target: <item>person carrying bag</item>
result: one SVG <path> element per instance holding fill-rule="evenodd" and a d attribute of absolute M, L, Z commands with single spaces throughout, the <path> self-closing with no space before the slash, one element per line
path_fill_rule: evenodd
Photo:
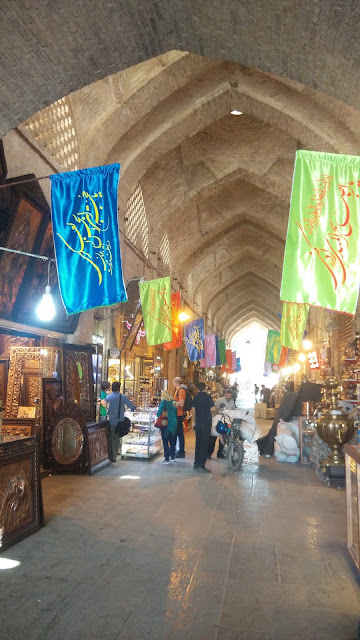
<path fill-rule="evenodd" d="M 122 437 L 128 433 L 130 429 L 130 420 L 124 416 L 125 406 L 132 411 L 136 409 L 136 407 L 132 401 L 124 395 L 120 393 L 120 382 L 112 382 L 112 393 L 108 395 L 106 401 L 108 409 L 108 418 L 110 423 L 111 443 L 111 461 L 115 463 L 120 444 L 120 437 Z"/>
<path fill-rule="evenodd" d="M 154 425 L 160 429 L 164 451 L 164 459 L 163 464 L 168 464 L 171 462 L 175 462 L 175 445 L 176 439 L 175 435 L 177 428 L 177 410 L 172 397 L 169 392 L 165 390 L 162 392 L 161 399 L 157 414 L 158 418 Z"/>

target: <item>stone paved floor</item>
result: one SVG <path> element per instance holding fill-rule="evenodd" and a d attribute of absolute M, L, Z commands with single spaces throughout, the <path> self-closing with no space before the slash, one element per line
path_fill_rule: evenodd
<path fill-rule="evenodd" d="M 248 462 L 239 474 L 229 476 L 225 461 L 211 461 L 212 475 L 199 477 L 192 470 L 192 435 L 187 434 L 188 459 L 163 467 L 157 459 L 150 462 L 122 461 L 94 476 L 54 476 L 43 480 L 47 527 L 0 555 L 22 563 L 14 569 L 0 571 L 0 640 L 286 640 L 342 640 L 354 638 L 360 613 L 359 583 L 346 553 L 345 493 L 321 485 L 310 466 L 279 464 L 269 459 Z"/>

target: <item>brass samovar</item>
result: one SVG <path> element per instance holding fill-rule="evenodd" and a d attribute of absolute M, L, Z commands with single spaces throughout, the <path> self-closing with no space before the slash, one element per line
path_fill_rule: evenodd
<path fill-rule="evenodd" d="M 354 431 L 354 421 L 348 414 L 344 413 L 338 405 L 340 395 L 338 391 L 338 381 L 333 376 L 324 381 L 325 390 L 324 395 L 324 399 L 328 408 L 325 409 L 316 423 L 316 427 L 319 437 L 332 448 L 329 456 L 321 463 L 325 466 L 335 466 L 344 465 L 344 454 L 342 450 L 343 445 L 351 439 Z"/>

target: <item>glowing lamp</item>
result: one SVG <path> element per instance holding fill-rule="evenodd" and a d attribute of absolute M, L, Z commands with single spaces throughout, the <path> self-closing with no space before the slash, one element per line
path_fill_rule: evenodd
<path fill-rule="evenodd" d="M 295 363 L 293 366 L 293 369 L 294 373 L 298 372 L 300 369 L 301 368 L 299 363 Z"/>
<path fill-rule="evenodd" d="M 190 315 L 189 315 L 185 312 L 180 312 L 178 318 L 181 323 L 183 323 L 190 319 Z"/>
<path fill-rule="evenodd" d="M 305 362 L 306 360 L 306 355 L 304 353 L 300 353 L 298 357 L 298 360 L 301 362 Z"/>
<path fill-rule="evenodd" d="M 311 341 L 306 339 L 307 340 L 303 340 L 303 348 L 307 351 L 309 351 L 312 347 L 312 343 Z"/>
<path fill-rule="evenodd" d="M 51 288 L 48 284 L 45 288 L 45 291 L 39 304 L 36 309 L 37 316 L 41 321 L 48 322 L 54 318 L 55 314 L 55 307 L 53 299 L 51 292 Z"/>

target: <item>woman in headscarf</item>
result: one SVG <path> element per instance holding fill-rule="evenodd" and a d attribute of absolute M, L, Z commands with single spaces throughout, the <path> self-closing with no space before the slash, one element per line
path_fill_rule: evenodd
<path fill-rule="evenodd" d="M 175 448 L 176 438 L 175 434 L 177 429 L 177 410 L 172 395 L 166 390 L 164 390 L 161 395 L 161 401 L 157 413 L 158 418 L 163 414 L 168 425 L 160 428 L 164 451 L 164 464 L 168 464 L 171 462 L 175 462 Z"/>

